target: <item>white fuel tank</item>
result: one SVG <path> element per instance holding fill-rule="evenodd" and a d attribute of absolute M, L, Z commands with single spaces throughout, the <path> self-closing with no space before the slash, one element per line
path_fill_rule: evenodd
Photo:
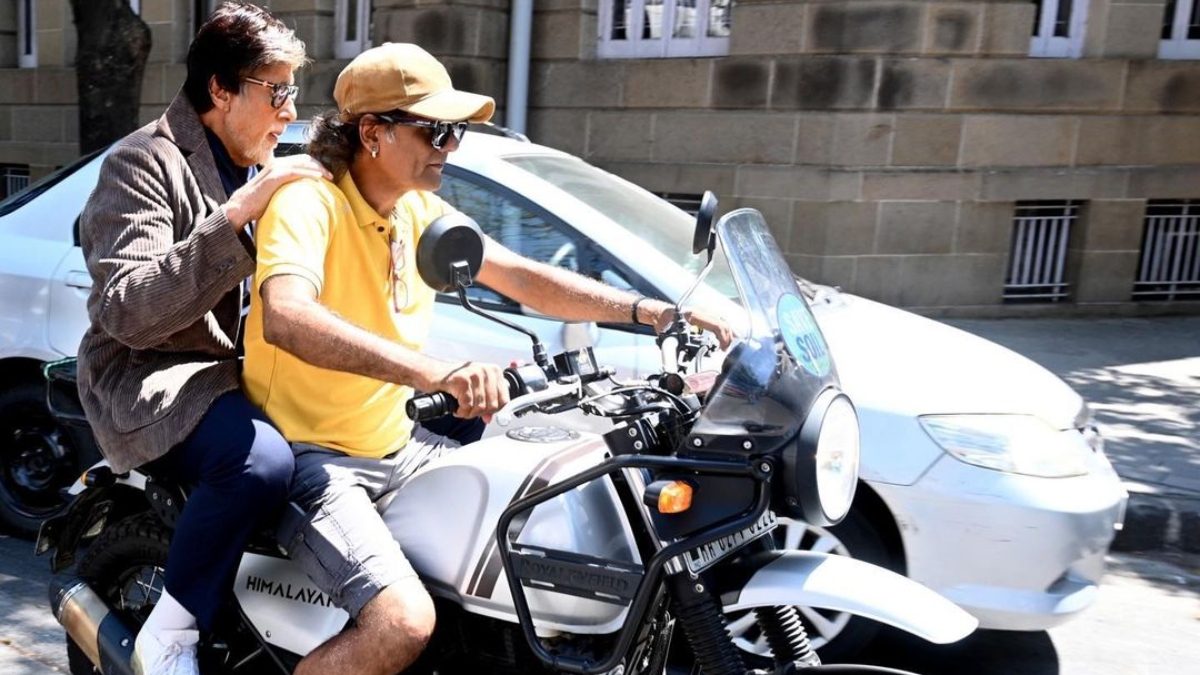
<path fill-rule="evenodd" d="M 460 603 L 464 610 L 516 623 L 517 619 L 495 534 L 498 517 L 510 503 L 604 461 L 607 449 L 599 435 L 553 427 L 525 426 L 494 435 L 438 458 L 409 479 L 382 512 L 385 522 L 431 591 Z M 628 564 L 641 564 L 632 532 L 611 480 L 603 478 L 576 488 L 535 508 L 518 535 L 517 543 L 591 556 Z M 525 588 L 538 633 L 564 632 L 599 634 L 615 632 L 623 623 L 627 607 L 545 590 Z"/>

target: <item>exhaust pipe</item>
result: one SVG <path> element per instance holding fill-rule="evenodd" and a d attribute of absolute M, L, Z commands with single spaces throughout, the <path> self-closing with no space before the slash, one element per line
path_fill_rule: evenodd
<path fill-rule="evenodd" d="M 135 633 L 129 629 L 98 595 L 83 581 L 76 576 L 57 575 L 51 579 L 49 587 L 49 599 L 54 616 L 91 662 L 105 675 L 134 675 L 131 664 Z"/>

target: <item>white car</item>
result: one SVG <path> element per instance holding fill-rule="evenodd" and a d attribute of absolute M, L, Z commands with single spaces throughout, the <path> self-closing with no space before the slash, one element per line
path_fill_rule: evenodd
<path fill-rule="evenodd" d="M 893 568 L 941 593 L 975 615 L 986 629 L 1043 630 L 1071 617 L 1094 601 L 1108 547 L 1121 521 L 1127 496 L 1106 458 L 1084 401 L 1060 379 L 1016 353 L 942 324 L 833 289 L 800 281 L 834 355 L 843 386 L 857 404 L 862 428 L 862 479 L 850 517 L 829 531 L 791 521 L 779 533 L 787 546 L 839 552 Z M 520 140 L 471 132 L 447 166 L 441 196 L 477 220 L 489 235 L 516 251 L 649 296 L 675 299 L 691 284 L 701 261 L 690 256 L 691 216 L 638 187 L 567 154 Z M 78 475 L 78 458 L 44 412 L 39 364 L 73 354 L 87 323 L 85 301 L 90 284 L 73 226 L 99 172 L 100 157 L 88 157 L 0 205 L 0 517 L 27 529 L 59 505 L 53 489 Z M 600 360 L 627 377 L 656 370 L 660 359 L 649 329 L 622 325 L 564 324 L 539 316 L 484 287 L 474 287 L 472 301 L 536 331 L 550 352 L 590 342 Z M 452 297 L 440 301 L 429 346 L 436 355 L 501 363 L 530 358 L 528 338 L 464 311 Z M 806 612 L 810 636 L 825 655 L 835 657 L 859 648 L 874 632 L 875 624 L 843 614 Z M 740 312 L 727 268 L 719 263 L 693 299 L 736 319 Z M 748 621 L 734 615 L 731 628 L 745 649 L 762 654 L 768 647 Z M 293 125 L 284 141 L 302 142 L 303 125 Z"/>

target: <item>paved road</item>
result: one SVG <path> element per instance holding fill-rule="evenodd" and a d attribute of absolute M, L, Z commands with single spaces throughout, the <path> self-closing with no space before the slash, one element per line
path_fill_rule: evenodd
<path fill-rule="evenodd" d="M 1062 377 L 1089 401 L 1103 427 L 1108 455 L 1131 489 L 1146 493 L 1200 499 L 1200 408 L 1195 404 L 1200 398 L 1200 316 L 1140 318 L 954 319 L 945 322 L 996 342 L 1025 355 Z"/>
<path fill-rule="evenodd" d="M 1159 556 L 1155 559 L 1115 554 L 1109 558 L 1110 570 L 1095 606 L 1070 623 L 1047 632 L 1025 633 L 982 631 L 958 645 L 937 648 L 888 633 L 864 660 L 932 675 L 1149 675 L 1195 673 L 1200 653 L 1200 556 Z M 0 673 L 7 675 L 39 675 L 67 672 L 63 634 L 46 609 L 46 582 L 50 576 L 44 559 L 34 559 L 29 542 L 0 535 Z"/>

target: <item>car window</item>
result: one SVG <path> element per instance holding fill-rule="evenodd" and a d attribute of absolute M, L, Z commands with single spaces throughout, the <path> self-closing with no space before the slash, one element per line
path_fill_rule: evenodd
<path fill-rule="evenodd" d="M 454 207 L 475 219 L 486 234 L 513 251 L 526 257 L 572 271 L 626 290 L 632 290 L 641 285 L 631 272 L 619 265 L 606 254 L 563 223 L 512 192 L 476 176 L 447 172 L 437 193 Z M 515 309 L 517 303 L 482 285 L 476 285 L 467 291 L 472 300 Z"/>

